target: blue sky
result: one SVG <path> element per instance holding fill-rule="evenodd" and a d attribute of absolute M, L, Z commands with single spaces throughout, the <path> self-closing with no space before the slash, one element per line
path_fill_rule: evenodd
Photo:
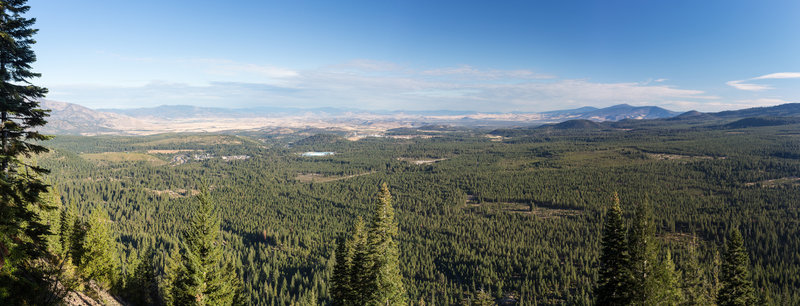
<path fill-rule="evenodd" d="M 176 104 L 231 107 L 274 106 L 412 110 L 543 111 L 590 106 L 602 107 L 616 104 L 657 105 L 672 109 L 710 111 L 772 105 L 800 101 L 800 1 L 345 1 L 152 1 L 70 1 L 30 0 L 30 16 L 37 18 L 36 70 L 44 75 L 34 83 L 50 88 L 49 99 L 79 104 L 94 108 L 129 108 Z"/>

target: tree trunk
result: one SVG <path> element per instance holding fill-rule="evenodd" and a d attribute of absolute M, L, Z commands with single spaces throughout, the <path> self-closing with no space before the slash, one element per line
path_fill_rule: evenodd
<path fill-rule="evenodd" d="M 8 119 L 8 115 L 6 111 L 2 111 L 2 114 L 0 115 L 0 119 L 3 122 L 0 124 L 0 128 L 2 131 L 2 147 L 3 151 L 2 164 L 2 170 L 5 176 L 8 172 L 8 132 L 6 128 L 6 122 Z"/>

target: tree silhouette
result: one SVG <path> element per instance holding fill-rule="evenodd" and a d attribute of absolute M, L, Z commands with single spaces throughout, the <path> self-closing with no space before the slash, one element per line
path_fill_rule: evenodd
<path fill-rule="evenodd" d="M 601 246 L 600 267 L 598 285 L 596 292 L 598 305 L 625 305 L 629 298 L 628 293 L 629 276 L 627 264 L 629 263 L 624 223 L 618 195 L 615 193 L 613 197 L 613 202 L 607 213 L 605 218 Z"/>
<path fill-rule="evenodd" d="M 752 305 L 756 302 L 749 269 L 749 258 L 743 245 L 743 238 L 738 229 L 734 227 L 729 233 L 720 273 L 720 279 L 721 287 L 717 297 L 717 303 L 722 306 L 735 305 Z"/>

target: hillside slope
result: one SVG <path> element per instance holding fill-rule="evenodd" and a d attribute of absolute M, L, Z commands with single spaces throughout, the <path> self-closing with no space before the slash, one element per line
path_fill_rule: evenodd
<path fill-rule="evenodd" d="M 52 110 L 47 120 L 48 124 L 41 128 L 40 132 L 47 134 L 93 135 L 116 134 L 125 134 L 125 130 L 140 128 L 148 125 L 139 120 L 131 117 L 119 114 L 97 111 L 78 105 L 69 103 L 45 100 L 39 105 L 43 108 Z"/>

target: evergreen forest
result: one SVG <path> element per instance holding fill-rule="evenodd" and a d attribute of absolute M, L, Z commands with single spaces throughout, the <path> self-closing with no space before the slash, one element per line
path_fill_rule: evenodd
<path fill-rule="evenodd" d="M 212 209 L 218 212 L 222 253 L 215 255 L 232 267 L 240 279 L 242 300 L 257 305 L 297 305 L 334 303 L 337 256 L 337 242 L 348 240 L 372 221 L 384 182 L 391 192 L 397 228 L 396 240 L 402 285 L 407 303 L 454 305 L 479 302 L 533 304 L 592 304 L 598 297 L 605 221 L 617 194 L 623 238 L 627 245 L 635 228 L 651 237 L 643 255 L 661 263 L 672 262 L 675 305 L 693 297 L 717 302 L 729 234 L 739 230 L 754 299 L 778 305 L 798 304 L 800 281 L 798 210 L 800 125 L 736 128 L 686 123 L 639 121 L 638 126 L 608 129 L 534 129 L 490 130 L 455 128 L 433 131 L 421 129 L 399 130 L 395 134 L 426 136 L 405 138 L 375 137 L 350 142 L 332 132 L 302 131 L 279 135 L 271 131 L 222 134 L 169 134 L 141 137 L 93 136 L 59 136 L 45 142 L 51 151 L 32 158 L 32 162 L 52 172 L 44 177 L 51 186 L 50 201 L 87 225 L 100 210 L 107 225 L 117 290 L 124 297 L 124 275 L 133 275 L 139 262 L 150 261 L 158 297 L 180 258 L 200 195 L 206 194 Z M 637 227 L 643 205 L 653 221 Z M 308 151 L 336 152 L 328 156 L 301 156 Z M 53 212 L 49 227 L 60 228 L 59 220 Z M 687 290 L 683 279 L 696 283 Z"/>

